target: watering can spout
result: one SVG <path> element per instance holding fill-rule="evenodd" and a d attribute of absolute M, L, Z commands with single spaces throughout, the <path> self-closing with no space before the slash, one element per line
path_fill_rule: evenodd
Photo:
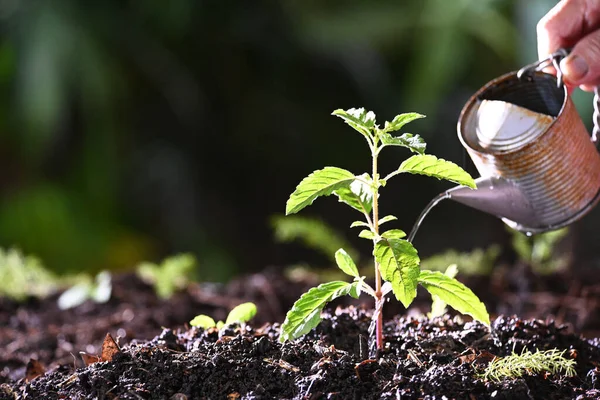
<path fill-rule="evenodd" d="M 464 186 L 457 186 L 446 191 L 445 197 L 468 206 L 501 218 L 508 224 L 517 229 L 521 226 L 536 226 L 537 222 L 535 211 L 526 197 L 517 185 L 510 180 L 500 177 L 482 177 L 475 180 L 478 188 L 474 190 Z"/>

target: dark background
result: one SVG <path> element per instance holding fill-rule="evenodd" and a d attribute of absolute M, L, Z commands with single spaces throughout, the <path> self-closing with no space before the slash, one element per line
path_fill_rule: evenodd
<path fill-rule="evenodd" d="M 458 163 L 477 176 L 455 135 L 457 116 L 469 96 L 487 81 L 537 59 L 534 24 L 556 2 L 545 0 L 296 1 L 106 0 L 101 2 L 74 0 L 34 1 L 0 0 L 0 247 L 16 246 L 41 258 L 47 266 L 58 272 L 131 268 L 142 260 L 158 260 L 168 254 L 185 251 L 196 253 L 203 278 L 224 280 L 240 272 L 314 259 L 298 247 L 275 243 L 268 218 L 284 212 L 285 201 L 298 182 L 311 171 L 331 164 L 359 174 L 370 169 L 369 154 L 361 136 L 330 114 L 333 109 L 363 106 L 378 113 L 380 124 L 402 112 L 417 111 L 428 117 L 407 126 L 404 131 L 422 135 L 428 143 L 428 152 Z M 507 233 L 501 221 L 449 201 L 433 211 L 414 242 L 425 257 L 451 247 L 464 250 L 507 242 Z M 382 191 L 382 211 L 399 216 L 398 227 L 408 230 L 429 199 L 451 185 L 427 178 L 407 176 L 396 180 Z M 579 262 L 594 265 L 600 256 L 596 242 L 599 211 L 574 226 L 571 233 Z M 319 200 L 301 215 L 319 216 L 343 232 L 356 215 L 328 197 Z M 382 157 L 382 171 L 391 171 L 409 154 L 403 149 L 386 149 Z M 591 120 L 591 97 L 577 93 L 577 102 L 585 121 Z M 354 243 L 368 256 L 366 243 Z"/>

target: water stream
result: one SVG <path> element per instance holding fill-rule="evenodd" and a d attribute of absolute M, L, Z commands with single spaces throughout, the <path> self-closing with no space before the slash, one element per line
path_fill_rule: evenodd
<path fill-rule="evenodd" d="M 431 210 L 433 208 L 440 202 L 444 199 L 450 198 L 450 194 L 447 192 L 443 192 L 431 200 L 421 213 L 412 228 L 407 238 L 408 241 L 412 243 L 417 232 L 426 216 Z"/>

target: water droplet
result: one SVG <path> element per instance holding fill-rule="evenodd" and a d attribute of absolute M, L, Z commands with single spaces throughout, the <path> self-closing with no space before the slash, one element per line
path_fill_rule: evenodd
<path fill-rule="evenodd" d="M 525 231 L 525 235 L 528 237 L 530 237 L 534 234 L 533 233 L 528 231 L 526 233 Z"/>

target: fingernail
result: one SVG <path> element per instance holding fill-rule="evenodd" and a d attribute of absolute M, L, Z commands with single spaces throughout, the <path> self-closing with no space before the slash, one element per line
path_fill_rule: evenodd
<path fill-rule="evenodd" d="M 585 60 L 581 57 L 577 55 L 573 55 L 566 58 L 561 62 L 561 69 L 565 75 L 568 80 L 572 82 L 577 82 L 583 79 L 588 72 L 589 68 Z"/>

